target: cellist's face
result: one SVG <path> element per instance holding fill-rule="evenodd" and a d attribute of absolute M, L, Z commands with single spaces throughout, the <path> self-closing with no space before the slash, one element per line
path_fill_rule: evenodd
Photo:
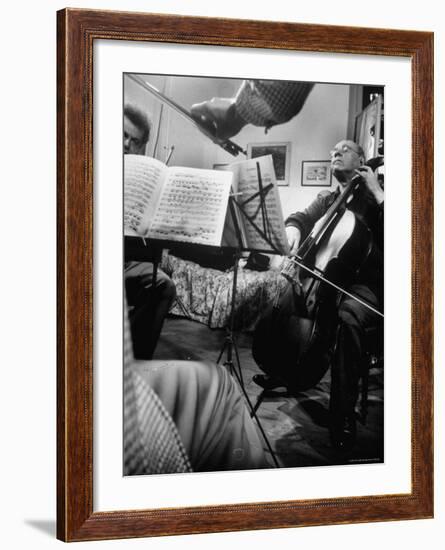
<path fill-rule="evenodd" d="M 355 175 L 355 170 L 364 164 L 363 158 L 360 153 L 357 145 L 355 142 L 348 140 L 342 140 L 335 145 L 331 152 L 331 167 L 336 177 L 342 184 Z"/>

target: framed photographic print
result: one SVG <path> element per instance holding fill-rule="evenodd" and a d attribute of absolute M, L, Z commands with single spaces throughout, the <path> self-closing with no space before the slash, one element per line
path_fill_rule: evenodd
<path fill-rule="evenodd" d="M 329 187 L 332 182 L 331 164 L 330 161 L 303 161 L 302 163 L 301 186 Z"/>
<path fill-rule="evenodd" d="M 248 158 L 255 158 L 271 154 L 275 171 L 276 180 L 278 185 L 289 185 L 290 162 L 291 146 L 291 142 L 287 142 L 283 143 L 249 143 L 247 147 L 247 154 Z"/>
<path fill-rule="evenodd" d="M 432 368 L 433 86 L 433 33 L 67 9 L 58 12 L 58 479 L 57 537 L 74 541 L 423 518 L 433 516 Z M 240 249 L 257 250 L 248 229 L 282 253 L 274 228 L 280 236 L 288 223 L 298 226 L 301 212 L 331 208 L 335 214 L 358 187 L 370 191 L 378 233 L 385 243 L 385 263 L 377 265 L 374 278 L 338 286 L 345 302 L 376 320 L 353 364 L 341 359 L 355 326 L 326 324 L 334 315 L 315 318 L 309 290 L 314 279 L 333 289 L 330 279 L 284 258 L 283 271 L 238 267 Z M 285 181 L 298 180 L 287 145 L 297 139 L 302 158 L 325 158 L 334 150 L 342 190 L 338 204 L 328 189 L 276 185 L 273 162 L 247 159 L 248 143 L 264 146 L 264 129 L 273 134 L 273 146 L 281 147 Z M 385 176 L 392 184 L 378 189 L 371 169 L 353 181 L 352 174 L 369 157 L 355 140 L 353 120 L 364 108 L 356 88 L 370 84 L 385 87 Z M 292 314 L 284 325 L 261 324 L 275 298 L 301 278 L 306 293 L 308 316 Z M 326 328 L 325 347 L 312 343 L 320 361 L 297 351 L 316 320 Z M 261 108 L 261 97 L 275 96 L 278 87 L 290 100 L 290 111 Z M 306 161 L 306 181 L 329 180 L 327 162 Z M 233 223 L 229 228 L 245 247 L 223 245 L 229 216 Z M 216 119 L 208 100 L 219 98 L 223 117 Z M 350 229 L 356 219 L 352 205 L 341 218 Z M 265 419 L 269 410 L 280 415 L 273 430 Z M 135 325 L 139 304 L 146 306 L 140 329 Z M 276 370 L 282 358 L 290 359 L 287 370 Z M 149 351 L 143 348 L 148 336 L 155 336 Z M 348 390 L 339 382 L 346 369 Z M 148 328 L 158 313 L 158 329 Z M 310 367 L 322 365 L 314 379 Z M 316 132 L 314 121 L 324 121 Z"/>

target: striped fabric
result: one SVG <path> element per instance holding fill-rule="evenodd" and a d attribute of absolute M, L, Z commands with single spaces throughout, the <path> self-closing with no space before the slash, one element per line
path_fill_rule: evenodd
<path fill-rule="evenodd" d="M 125 315 L 124 324 L 124 465 L 124 475 L 139 475 L 161 473 L 186 472 L 191 471 L 190 463 L 176 427 L 171 418 L 156 394 L 150 387 L 133 369 L 133 355 L 127 315 Z"/>
<path fill-rule="evenodd" d="M 314 83 L 293 81 L 280 81 L 250 80 L 244 82 L 239 91 L 236 98 L 236 108 L 239 115 L 248 123 L 258 126 L 263 126 L 267 129 L 275 125 L 286 122 L 299 113 L 314 85 Z"/>

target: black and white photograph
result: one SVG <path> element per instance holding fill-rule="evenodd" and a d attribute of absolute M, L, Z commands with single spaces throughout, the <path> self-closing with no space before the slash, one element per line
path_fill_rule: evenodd
<path fill-rule="evenodd" d="M 4 549 L 52 550 L 68 541 L 111 549 L 147 547 L 151 550 L 301 549 L 375 550 L 378 545 L 436 549 L 445 535 L 445 505 L 443 464 L 445 416 L 440 409 L 445 399 L 443 285 L 445 274 L 441 240 L 445 233 L 445 188 L 439 154 L 445 147 L 442 100 L 445 92 L 445 23 L 440 3 L 427 0 L 414 10 L 381 0 L 365 5 L 349 0 L 335 7 L 327 0 L 306 3 L 179 0 L 78 0 L 70 7 L 63 1 L 19 2 L 4 3 L 2 32 L 3 178 L 3 310 L 2 539 Z"/>
<path fill-rule="evenodd" d="M 383 140 L 376 156 L 371 156 L 358 123 L 376 100 L 383 106 L 384 87 L 347 84 L 268 80 L 255 80 L 127 73 L 123 76 L 124 232 L 125 372 L 124 401 L 124 475 L 138 474 L 286 468 L 384 462 L 383 267 Z M 292 158 L 288 187 L 278 187 L 276 166 L 270 153 L 278 143 L 284 144 L 287 159 Z M 308 185 L 307 158 L 330 158 L 329 162 L 314 162 L 333 183 L 327 190 Z M 252 147 L 251 143 L 262 144 L 260 157 Z M 135 442 L 145 447 L 145 452 L 135 452 Z M 383 126 L 383 107 L 377 122 Z"/>

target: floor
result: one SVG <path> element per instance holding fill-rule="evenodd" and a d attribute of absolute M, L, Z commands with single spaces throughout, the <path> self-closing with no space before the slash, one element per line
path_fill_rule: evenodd
<path fill-rule="evenodd" d="M 370 369 L 368 403 L 368 412 L 366 424 L 357 423 L 357 440 L 353 450 L 345 454 L 335 450 L 330 446 L 328 428 L 328 407 L 329 371 L 315 388 L 294 396 L 288 395 L 285 389 L 278 389 L 270 394 L 262 403 L 257 413 L 280 467 L 321 466 L 354 463 L 370 463 L 383 462 L 383 367 Z M 224 345 L 226 334 L 223 329 L 210 329 L 205 325 L 182 318 L 168 317 L 165 322 L 161 337 L 157 347 L 155 358 L 186 359 L 205 361 L 211 364 L 215 364 Z M 237 333 L 236 339 L 245 389 L 250 402 L 254 405 L 262 389 L 252 381 L 253 374 L 261 373 L 251 355 L 251 334 Z M 222 363 L 227 359 L 227 354 L 223 352 Z"/>

